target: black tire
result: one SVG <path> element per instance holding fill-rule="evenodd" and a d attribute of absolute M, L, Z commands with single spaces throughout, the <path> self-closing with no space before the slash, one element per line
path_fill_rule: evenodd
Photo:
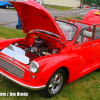
<path fill-rule="evenodd" d="M 65 71 L 64 70 L 60 68 L 61 69 L 56 70 L 49 80 L 45 88 L 41 90 L 40 91 L 41 95 L 46 98 L 50 98 L 54 96 L 60 92 L 64 84 L 65 80 Z"/>
<path fill-rule="evenodd" d="M 99 68 L 94 71 L 100 71 L 100 68 Z"/>
<path fill-rule="evenodd" d="M 9 9 L 9 5 L 8 4 L 4 7 L 7 9 Z"/>

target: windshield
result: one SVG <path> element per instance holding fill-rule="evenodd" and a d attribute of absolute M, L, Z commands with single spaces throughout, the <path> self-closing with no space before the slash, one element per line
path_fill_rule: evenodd
<path fill-rule="evenodd" d="M 56 21 L 57 23 L 63 32 L 63 33 L 68 41 L 69 41 L 73 40 L 77 32 L 77 27 L 75 25 L 65 22 L 57 20 Z"/>

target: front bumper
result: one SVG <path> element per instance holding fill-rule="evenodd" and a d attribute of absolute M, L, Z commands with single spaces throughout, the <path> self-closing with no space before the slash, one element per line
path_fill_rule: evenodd
<path fill-rule="evenodd" d="M 46 87 L 46 85 L 42 84 L 33 84 L 35 85 L 31 84 L 31 82 L 26 82 L 20 79 L 16 79 L 18 80 L 12 78 L 12 77 L 9 76 L 4 73 L 5 72 L 0 71 L 0 74 L 4 76 L 10 80 L 14 82 L 23 87 L 34 90 L 38 90 L 42 89 Z"/>

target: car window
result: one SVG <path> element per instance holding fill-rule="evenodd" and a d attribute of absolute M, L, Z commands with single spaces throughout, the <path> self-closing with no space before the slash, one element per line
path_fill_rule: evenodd
<path fill-rule="evenodd" d="M 63 33 L 68 41 L 74 40 L 73 39 L 75 36 L 77 32 L 77 27 L 75 25 L 65 22 L 56 20 L 57 23 L 63 32 Z"/>
<path fill-rule="evenodd" d="M 84 28 L 83 28 L 80 33 L 76 39 L 75 43 L 80 43 L 78 42 L 84 43 L 89 42 L 93 40 L 93 26 L 88 26 Z"/>
<path fill-rule="evenodd" d="M 95 36 L 95 40 L 100 39 L 100 25 L 96 25 Z"/>

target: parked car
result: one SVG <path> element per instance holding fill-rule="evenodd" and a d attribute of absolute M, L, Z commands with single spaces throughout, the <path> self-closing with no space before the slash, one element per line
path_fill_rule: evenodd
<path fill-rule="evenodd" d="M 85 8 L 90 8 L 88 9 L 92 8 L 90 6 L 86 6 Z"/>
<path fill-rule="evenodd" d="M 100 68 L 99 61 L 100 63 L 100 21 L 95 21 L 100 19 L 100 17 L 94 17 L 96 20 L 94 20 L 90 18 L 91 22 L 91 23 L 84 21 L 71 20 L 65 21 L 57 19 L 58 18 L 53 19 L 52 17 L 41 5 L 34 1 L 28 0 L 30 1 L 24 2 L 11 2 L 16 9 L 18 13 L 22 26 L 24 34 L 25 32 L 27 37 L 23 38 L 10 39 L 2 40 L 0 42 L 0 74 L 1 74 L 16 83 L 27 88 L 35 90 L 40 90 L 41 94 L 45 97 L 52 97 L 59 93 L 61 90 L 65 82 L 70 83 L 75 80 L 95 70 Z M 93 9 L 91 12 L 94 11 Z"/>
<path fill-rule="evenodd" d="M 8 9 L 9 7 L 13 7 L 13 5 L 9 2 L 7 1 L 16 1 L 14 0 L 0 0 L 0 7 L 2 7 Z"/>
<path fill-rule="evenodd" d="M 100 10 L 100 7 L 97 7 L 98 10 Z"/>
<path fill-rule="evenodd" d="M 96 9 L 96 7 L 89 7 L 92 9 Z"/>

